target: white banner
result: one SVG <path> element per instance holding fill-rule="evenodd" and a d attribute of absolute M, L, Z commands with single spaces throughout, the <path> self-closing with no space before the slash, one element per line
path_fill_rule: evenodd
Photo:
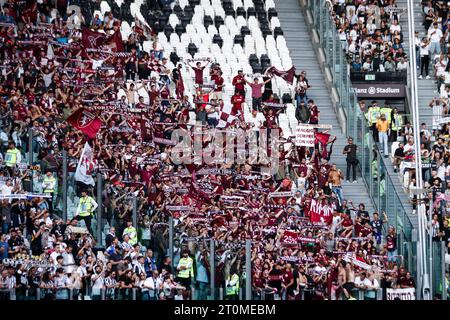
<path fill-rule="evenodd" d="M 416 300 L 415 292 L 415 288 L 409 288 L 393 289 L 387 288 L 386 291 L 387 296 L 387 300 L 393 300 L 396 298 L 400 298 L 400 300 Z"/>
<path fill-rule="evenodd" d="M 295 145 L 298 146 L 314 147 L 315 136 L 314 132 L 314 128 L 312 125 L 306 124 L 298 124 L 297 127 L 295 139 Z"/>
<path fill-rule="evenodd" d="M 75 176 L 75 180 L 83 183 L 89 185 L 95 186 L 94 180 L 92 176 L 92 173 L 94 169 L 94 162 L 92 149 L 86 141 L 76 169 Z"/>
<path fill-rule="evenodd" d="M 450 122 L 450 117 L 446 117 L 438 119 L 433 119 L 433 125 L 436 126 L 441 124 Z"/>

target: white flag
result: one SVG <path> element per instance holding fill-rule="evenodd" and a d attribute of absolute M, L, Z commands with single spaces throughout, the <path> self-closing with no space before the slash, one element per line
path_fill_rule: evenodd
<path fill-rule="evenodd" d="M 87 142 L 85 144 L 75 172 L 75 180 L 81 182 L 85 184 L 94 186 L 95 184 L 92 174 L 94 169 L 94 161 L 92 149 Z"/>

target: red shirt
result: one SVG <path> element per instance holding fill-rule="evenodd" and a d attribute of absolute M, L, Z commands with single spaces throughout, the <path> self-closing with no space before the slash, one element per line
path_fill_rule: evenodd
<path fill-rule="evenodd" d="M 243 76 L 240 76 L 238 75 L 233 78 L 232 83 L 235 87 L 236 90 L 240 90 L 243 91 L 245 87 L 245 83 L 246 83 Z"/>
<path fill-rule="evenodd" d="M 199 67 L 201 68 L 194 67 L 193 68 L 195 75 L 195 83 L 198 84 L 203 84 L 203 70 L 206 68 L 204 67 Z"/>
<path fill-rule="evenodd" d="M 287 285 L 293 280 L 293 273 L 291 271 L 287 272 L 285 271 L 282 276 L 283 278 L 283 282 L 286 286 Z"/>
<path fill-rule="evenodd" d="M 319 114 L 320 112 L 317 106 L 315 105 L 313 105 L 310 110 L 311 111 L 310 122 L 311 123 L 317 123 L 318 121 Z"/>
<path fill-rule="evenodd" d="M 19 104 L 15 106 L 14 111 L 18 111 L 18 118 L 17 116 L 16 120 L 22 121 L 26 119 L 28 110 L 27 109 L 24 104 Z"/>
<path fill-rule="evenodd" d="M 214 81 L 216 86 L 217 86 L 215 89 L 216 92 L 222 92 L 224 81 L 223 77 L 222 77 L 218 75 L 213 75 L 212 77 L 211 75 L 211 80 L 213 80 Z"/>
<path fill-rule="evenodd" d="M 240 94 L 236 94 L 231 97 L 231 102 L 233 105 L 233 110 L 234 114 L 237 114 L 238 111 L 241 111 L 242 113 L 242 103 L 245 102 L 245 98 L 241 95 Z"/>

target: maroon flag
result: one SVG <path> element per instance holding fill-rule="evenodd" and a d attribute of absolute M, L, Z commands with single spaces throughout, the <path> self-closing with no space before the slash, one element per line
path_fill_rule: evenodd
<path fill-rule="evenodd" d="M 124 48 L 121 34 L 120 30 L 116 30 L 116 31 L 108 40 L 106 46 L 108 48 L 112 48 L 110 49 L 114 52 L 123 52 L 124 50 Z"/>
<path fill-rule="evenodd" d="M 82 30 L 82 43 L 85 49 L 92 48 L 97 49 L 101 47 L 105 42 L 107 39 L 107 35 L 105 34 L 93 31 L 88 28 L 84 27 Z"/>
<path fill-rule="evenodd" d="M 72 114 L 67 118 L 67 122 L 69 123 L 77 129 L 81 131 L 86 134 L 89 138 L 94 139 L 102 124 L 102 121 L 93 114 L 83 108 L 80 108 Z"/>
<path fill-rule="evenodd" d="M 295 70 L 296 70 L 294 66 L 292 66 L 289 70 L 285 71 L 283 71 L 279 70 L 274 67 L 270 67 L 267 71 L 266 73 L 271 73 L 282 78 L 287 82 L 291 84 L 293 84 L 294 74 L 295 76 Z"/>

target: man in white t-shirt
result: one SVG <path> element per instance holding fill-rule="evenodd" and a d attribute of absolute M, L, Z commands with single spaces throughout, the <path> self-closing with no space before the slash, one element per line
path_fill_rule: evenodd
<path fill-rule="evenodd" d="M 397 64 L 397 71 L 401 71 L 405 70 L 406 72 L 408 64 L 405 60 L 404 57 L 401 57 L 399 62 Z"/>
<path fill-rule="evenodd" d="M 438 25 L 435 21 L 430 27 L 427 34 L 430 39 L 430 53 L 431 57 L 435 54 L 440 54 L 441 51 L 440 42 L 443 35 L 442 31 L 438 28 Z"/>
<path fill-rule="evenodd" d="M 260 128 L 261 128 L 265 120 L 264 116 L 255 109 L 253 109 L 250 115 L 247 117 L 246 122 L 250 124 L 252 128 L 253 131 L 259 132 Z"/>
<path fill-rule="evenodd" d="M 396 30 L 397 31 L 400 33 L 401 31 L 401 26 L 399 25 L 398 24 L 397 20 L 394 20 L 390 27 L 390 33 L 393 34 L 394 34 Z"/>

